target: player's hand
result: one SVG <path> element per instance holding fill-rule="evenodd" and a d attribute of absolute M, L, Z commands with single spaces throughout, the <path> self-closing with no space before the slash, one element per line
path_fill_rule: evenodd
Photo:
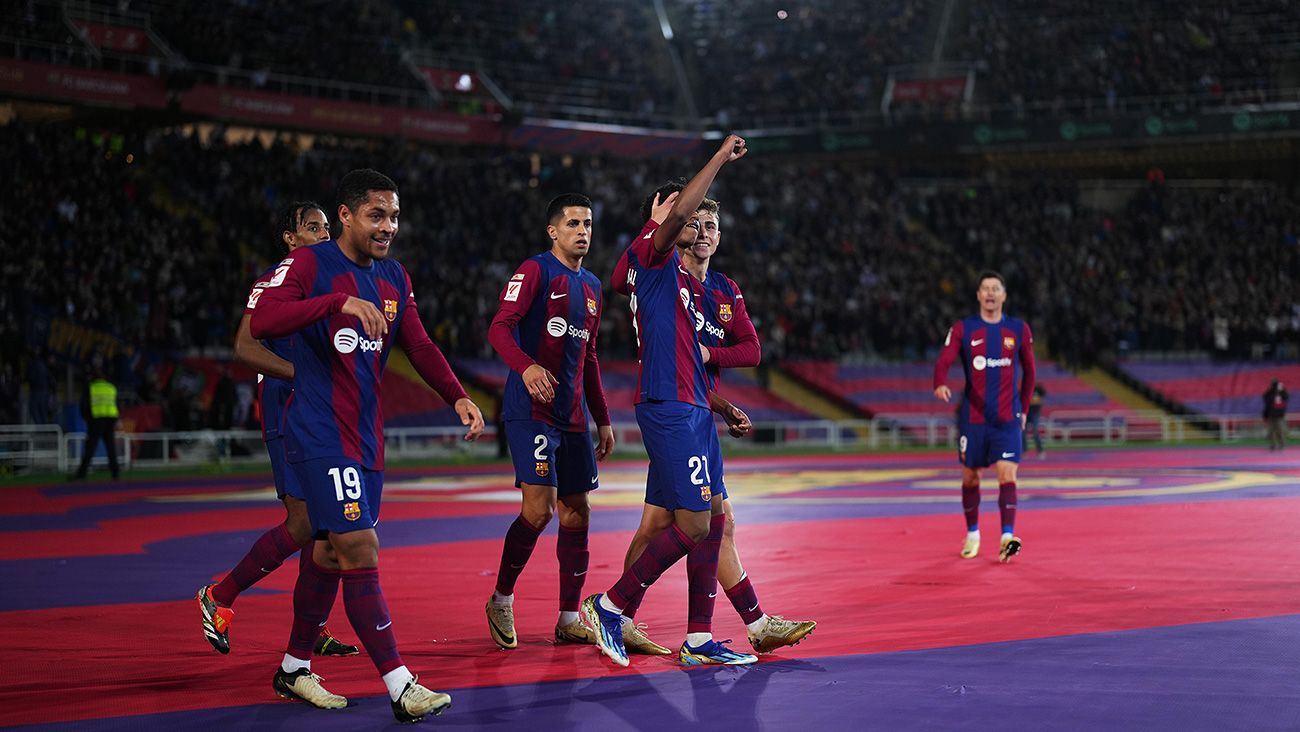
<path fill-rule="evenodd" d="M 349 296 L 341 311 L 344 314 L 356 317 L 361 321 L 362 328 L 369 339 L 376 340 L 387 334 L 388 328 L 386 320 L 375 305 L 370 301 L 353 296 Z"/>
<path fill-rule="evenodd" d="M 557 378 L 539 364 L 533 364 L 523 372 L 522 378 L 528 392 L 533 399 L 541 403 L 550 403 L 554 398 L 554 386 L 559 384 Z"/>
<path fill-rule="evenodd" d="M 753 426 L 747 414 L 738 407 L 732 405 L 724 412 L 723 416 L 728 425 L 728 431 L 731 436 L 737 438 L 743 437 L 751 431 Z"/>
<path fill-rule="evenodd" d="M 468 398 L 461 398 L 456 401 L 454 408 L 461 419 L 463 425 L 467 426 L 468 430 L 464 437 L 465 441 L 475 441 L 482 433 L 485 425 L 481 410 Z"/>
<path fill-rule="evenodd" d="M 723 156 L 723 163 L 732 162 L 738 160 L 747 154 L 747 144 L 745 140 L 739 136 L 732 134 L 727 137 L 724 141 L 716 154 L 718 156 Z"/>
<path fill-rule="evenodd" d="M 614 431 L 610 425 L 598 426 L 598 443 L 596 449 L 596 456 L 598 461 L 603 461 L 608 455 L 612 453 L 615 443 Z"/>
<path fill-rule="evenodd" d="M 711 360 L 711 354 L 708 348 L 702 344 L 699 345 L 700 349 L 703 363 L 708 364 Z"/>
<path fill-rule="evenodd" d="M 951 390 L 946 385 L 942 385 L 934 389 L 934 395 L 940 400 L 947 403 L 951 400 Z"/>
<path fill-rule="evenodd" d="M 661 224 L 665 221 L 675 202 L 680 192 L 674 192 L 661 200 L 658 192 L 652 205 L 651 218 L 657 224 Z"/>

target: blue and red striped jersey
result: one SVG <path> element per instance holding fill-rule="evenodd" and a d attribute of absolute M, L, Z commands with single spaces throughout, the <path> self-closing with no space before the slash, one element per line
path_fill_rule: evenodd
<path fill-rule="evenodd" d="M 259 374 L 258 385 L 258 400 L 260 408 L 263 437 L 265 442 L 281 436 L 285 406 L 293 390 L 293 382 Z M 267 286 L 275 271 L 273 266 L 257 278 L 250 292 L 244 313 L 251 316 L 263 291 Z M 262 344 L 275 355 L 292 363 L 292 336 L 283 337 L 263 340 Z"/>
<path fill-rule="evenodd" d="M 547 423 L 563 431 L 586 432 L 590 416 L 600 426 L 610 425 L 610 418 L 601 382 L 596 344 L 603 307 L 601 281 L 587 269 L 572 270 L 548 251 L 525 260 L 514 273 L 499 296 L 499 309 L 489 328 L 488 340 L 511 369 L 506 381 L 502 416 L 507 420 L 531 419 Z M 523 372 L 532 364 L 539 364 L 556 377 L 555 396 L 550 404 L 533 401 L 522 379 Z"/>
<path fill-rule="evenodd" d="M 961 405 L 959 419 L 966 424 L 1004 424 L 1019 420 L 1023 406 L 1032 398 L 1036 373 L 1031 331 L 1026 322 L 1006 316 L 996 323 L 988 323 L 978 316 L 971 316 L 958 321 L 950 328 L 934 370 L 933 388 L 943 385 L 953 361 L 960 356 L 965 377 L 965 397 Z"/>
<path fill-rule="evenodd" d="M 679 254 L 675 247 L 661 254 L 654 246 L 653 240 L 659 224 L 650 219 L 619 260 L 614 272 L 614 288 L 629 296 L 634 328 L 637 334 L 639 362 L 637 404 L 647 401 L 680 401 L 708 409 L 709 378 L 704 369 L 697 333 L 704 328 L 704 316 L 697 308 L 695 295 L 701 291 L 701 284 L 682 268 Z"/>
<path fill-rule="evenodd" d="M 255 306 L 250 324 L 253 336 L 262 339 L 296 333 L 291 354 L 295 370 L 294 391 L 286 409 L 284 428 L 288 460 L 298 462 L 327 457 L 344 457 L 373 470 L 383 470 L 384 452 L 380 382 L 393 342 L 401 345 L 419 374 L 451 405 L 466 394 L 439 350 L 430 340 L 418 315 L 408 273 L 392 259 L 375 260 L 362 267 L 347 257 L 333 240 L 297 249 L 278 265 Z M 350 295 L 374 303 L 389 323 L 387 335 L 374 339 L 367 337 L 358 318 L 340 312 Z"/>
<path fill-rule="evenodd" d="M 748 315 L 743 296 L 737 284 L 723 273 L 709 269 L 705 274 L 700 293 L 696 296 L 699 309 L 704 316 L 704 325 L 699 334 L 699 341 L 710 350 L 710 359 L 705 369 L 710 379 L 710 389 L 717 391 L 722 368 L 749 367 L 757 366 L 762 358 L 756 330 Z"/>

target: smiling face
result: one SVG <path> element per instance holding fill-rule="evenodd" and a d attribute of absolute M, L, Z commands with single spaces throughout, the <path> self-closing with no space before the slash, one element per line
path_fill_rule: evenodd
<path fill-rule="evenodd" d="M 343 232 L 339 239 L 340 247 L 356 262 L 363 264 L 371 260 L 383 260 L 388 256 L 392 242 L 398 230 L 400 209 L 397 191 L 371 190 L 363 201 L 353 209 L 346 205 L 339 205 L 339 217 Z"/>
<path fill-rule="evenodd" d="M 689 257 L 706 264 L 716 251 L 720 242 L 720 231 L 717 213 L 702 209 L 695 212 L 684 229 L 683 234 L 676 243 L 682 250 L 683 257 Z"/>

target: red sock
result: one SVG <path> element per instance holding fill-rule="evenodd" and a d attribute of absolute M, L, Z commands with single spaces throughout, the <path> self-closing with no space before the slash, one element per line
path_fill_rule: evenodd
<path fill-rule="evenodd" d="M 726 517 L 724 513 L 711 517 L 709 533 L 706 538 L 695 546 L 687 556 L 687 565 L 689 601 L 687 633 L 711 633 L 712 618 L 716 602 L 717 586 L 717 565 Z"/>
<path fill-rule="evenodd" d="M 1002 533 L 1013 533 L 1016 513 L 1016 482 L 1006 482 L 999 485 L 999 506 L 1001 518 Z"/>
<path fill-rule="evenodd" d="M 760 619 L 764 614 L 760 607 L 758 597 L 746 573 L 738 583 L 725 591 L 735 609 L 747 625 Z"/>
<path fill-rule="evenodd" d="M 695 543 L 675 524 L 651 540 L 642 555 L 628 568 L 617 582 L 608 592 L 610 602 L 619 607 L 625 607 L 634 599 L 638 599 L 666 570 L 691 551 Z"/>
<path fill-rule="evenodd" d="M 568 528 L 561 525 L 557 536 L 556 553 L 559 565 L 559 611 L 575 612 L 579 609 L 589 561 L 588 538 L 588 527 Z"/>
<path fill-rule="evenodd" d="M 352 626 L 381 676 L 404 665 L 400 657 L 389 611 L 380 586 L 378 568 L 360 568 L 341 571 L 345 609 Z"/>
<path fill-rule="evenodd" d="M 978 530 L 978 518 L 980 498 L 980 488 L 979 481 L 971 483 L 963 482 L 961 487 L 962 503 L 968 532 Z"/>
<path fill-rule="evenodd" d="M 637 612 L 645 596 L 645 592 L 643 591 L 634 598 L 628 600 L 628 604 L 623 609 L 622 614 L 629 619 L 634 619 Z"/>
<path fill-rule="evenodd" d="M 503 596 L 513 594 L 515 584 L 533 551 L 541 531 L 527 521 L 520 514 L 510 526 L 505 538 L 495 591 Z"/>
<path fill-rule="evenodd" d="M 294 617 L 286 653 L 296 658 L 306 660 L 310 659 L 317 638 L 328 617 L 336 598 L 341 576 L 339 571 L 322 568 L 312 560 L 312 541 L 303 548 L 298 579 L 294 587 L 293 599 Z"/>
<path fill-rule="evenodd" d="M 213 599 L 220 605 L 229 607 L 241 592 L 247 589 L 279 567 L 287 557 L 300 549 L 292 539 L 285 524 L 281 523 L 261 536 L 228 575 L 213 587 L 212 592 Z"/>

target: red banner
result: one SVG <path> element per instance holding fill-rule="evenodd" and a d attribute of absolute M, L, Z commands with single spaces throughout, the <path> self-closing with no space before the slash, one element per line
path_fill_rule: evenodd
<path fill-rule="evenodd" d="M 164 108 L 167 102 L 166 90 L 162 80 L 151 77 L 3 59 L 0 63 L 0 93 L 47 98 L 82 103 L 118 105 L 132 107 Z"/>
<path fill-rule="evenodd" d="M 81 33 L 83 39 L 98 48 L 131 53 L 145 53 L 152 45 L 143 29 L 81 21 L 75 23 Z"/>
<path fill-rule="evenodd" d="M 941 101 L 958 100 L 963 97 L 967 81 L 965 77 L 901 80 L 894 81 L 893 93 L 892 97 L 894 101 L 908 102 L 921 101 Z"/>
<path fill-rule="evenodd" d="M 432 86 L 440 91 L 469 93 L 478 90 L 478 81 L 476 75 L 472 72 L 428 67 L 420 67 L 420 71 L 430 82 Z"/>
<path fill-rule="evenodd" d="M 184 95 L 181 106 L 188 113 L 240 121 L 344 133 L 406 137 L 425 140 L 485 144 L 500 143 L 501 135 L 499 124 L 492 119 L 431 112 L 247 90 L 237 90 L 200 84 Z"/>

